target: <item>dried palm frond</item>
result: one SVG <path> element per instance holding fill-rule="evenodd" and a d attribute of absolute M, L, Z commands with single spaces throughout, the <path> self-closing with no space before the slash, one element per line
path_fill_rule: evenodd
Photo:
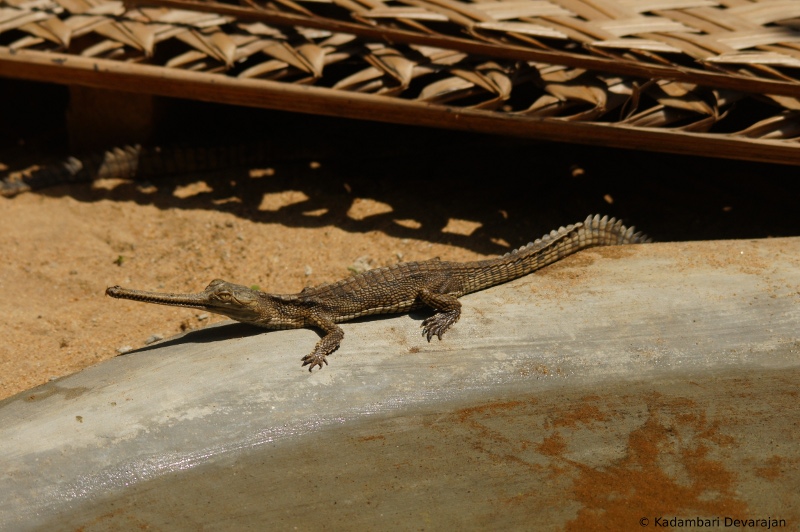
<path fill-rule="evenodd" d="M 327 0 L 230 3 L 178 0 L 150 0 L 142 6 L 107 0 L 1 0 L 0 5 L 0 75 L 138 91 L 262 107 L 567 141 L 800 164 L 800 85 L 795 78 L 800 61 L 800 5 L 793 1 L 627 0 L 518 0 L 469 2 L 454 0 Z"/>

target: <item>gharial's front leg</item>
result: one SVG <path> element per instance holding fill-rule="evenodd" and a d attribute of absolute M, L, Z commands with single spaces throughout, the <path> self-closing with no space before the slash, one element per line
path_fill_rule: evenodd
<path fill-rule="evenodd" d="M 302 358 L 303 366 L 309 365 L 309 373 L 317 365 L 321 370 L 323 364 L 328 365 L 326 357 L 338 349 L 344 336 L 344 331 L 333 322 L 330 318 L 320 316 L 316 316 L 311 319 L 313 325 L 323 330 L 326 334 L 318 342 L 312 352 Z"/>
<path fill-rule="evenodd" d="M 460 317 L 461 309 L 461 304 L 456 297 L 448 294 L 436 293 L 424 288 L 419 294 L 419 299 L 424 303 L 434 309 L 436 313 L 422 322 L 423 334 L 429 342 L 435 334 L 441 341 L 442 336 L 451 326 L 457 322 Z"/>

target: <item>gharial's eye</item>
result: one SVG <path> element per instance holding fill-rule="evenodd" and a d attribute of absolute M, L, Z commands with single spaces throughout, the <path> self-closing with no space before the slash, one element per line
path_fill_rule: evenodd
<path fill-rule="evenodd" d="M 233 299 L 232 298 L 231 294 L 223 292 L 224 293 L 220 293 L 216 294 L 216 298 L 222 301 L 227 302 L 231 301 Z"/>

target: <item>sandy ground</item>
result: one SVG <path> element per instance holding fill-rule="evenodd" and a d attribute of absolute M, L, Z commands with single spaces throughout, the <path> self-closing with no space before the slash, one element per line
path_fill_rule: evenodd
<path fill-rule="evenodd" d="M 279 293 L 297 292 L 306 286 L 348 277 L 352 268 L 387 265 L 403 260 L 419 260 L 438 255 L 453 260 L 473 259 L 482 255 L 455 247 L 411 238 L 392 237 L 379 230 L 355 233 L 333 226 L 313 228 L 247 220 L 233 213 L 202 209 L 162 208 L 129 200 L 100 199 L 85 202 L 69 196 L 59 197 L 28 193 L 12 199 L 0 199 L 0 218 L 3 230 L 0 236 L 0 289 L 4 295 L 0 304 L 3 326 L 0 330 L 0 397 L 5 397 L 119 355 L 119 351 L 144 346 L 147 342 L 225 319 L 189 309 L 180 309 L 114 300 L 103 295 L 107 286 L 118 285 L 151 290 L 185 292 L 201 291 L 211 279 L 220 278 Z M 295 191 L 266 194 L 260 206 L 267 214 L 307 200 L 303 193 Z M 347 216 L 360 220 L 391 209 L 387 204 L 353 197 Z M 448 231 L 467 232 L 472 228 L 468 222 L 454 221 Z M 208 188 L 205 182 L 177 192 L 183 195 Z M 93 193 L 89 186 L 81 186 L 91 199 Z M 312 209 L 306 216 L 321 215 Z M 101 183 L 109 188 L 119 183 Z M 99 198 L 105 189 L 95 189 Z"/>

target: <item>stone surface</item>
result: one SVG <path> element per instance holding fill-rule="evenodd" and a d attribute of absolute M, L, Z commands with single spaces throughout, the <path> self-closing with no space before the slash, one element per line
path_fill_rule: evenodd
<path fill-rule="evenodd" d="M 141 349 L 0 402 L 0 436 L 5 466 L 0 474 L 0 529 L 102 530 L 141 527 L 176 530 L 286 527 L 383 529 L 388 528 L 632 528 L 666 519 L 783 519 L 790 529 L 800 522 L 797 384 L 800 373 L 800 238 L 667 244 L 588 250 L 521 280 L 462 298 L 463 318 L 440 341 L 424 342 L 419 327 L 423 313 L 344 324 L 345 341 L 324 370 L 309 375 L 299 363 L 317 339 L 310 330 L 264 332 L 237 324 L 211 327 Z"/>

